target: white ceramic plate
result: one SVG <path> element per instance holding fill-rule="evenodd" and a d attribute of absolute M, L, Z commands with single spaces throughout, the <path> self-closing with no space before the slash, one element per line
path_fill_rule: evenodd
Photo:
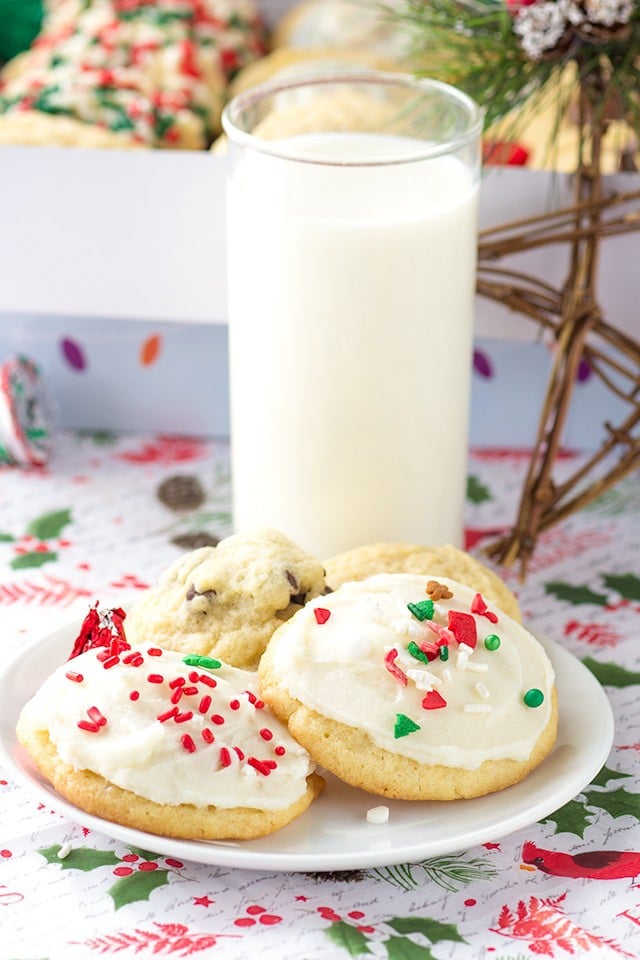
<path fill-rule="evenodd" d="M 555 643 L 542 640 L 556 671 L 560 719 L 558 741 L 551 755 L 524 782 L 495 794 L 471 800 L 448 802 L 388 801 L 349 787 L 328 774 L 325 793 L 294 823 L 264 839 L 242 842 L 209 842 L 177 840 L 130 829 L 87 814 L 59 796 L 41 776 L 16 739 L 15 727 L 20 708 L 55 667 L 66 660 L 79 627 L 78 623 L 58 630 L 37 642 L 0 672 L 0 764 L 40 801 L 76 822 L 130 845 L 180 859 L 209 864 L 268 871 L 337 871 L 415 862 L 438 855 L 461 851 L 480 843 L 494 841 L 547 816 L 573 798 L 595 776 L 607 759 L 613 740 L 613 716 L 607 697 L 591 673 L 573 656 Z M 377 825 L 366 822 L 367 810 L 383 803 L 390 808 L 388 823 Z"/>

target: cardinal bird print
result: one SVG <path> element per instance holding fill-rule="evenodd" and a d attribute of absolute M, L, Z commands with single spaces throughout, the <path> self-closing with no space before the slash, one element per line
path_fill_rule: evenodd
<path fill-rule="evenodd" d="M 540 848 L 530 841 L 523 844 L 522 857 L 524 865 L 554 876 L 572 878 L 587 878 L 603 880 L 632 879 L 640 874 L 640 852 L 607 850 L 588 851 L 576 854 L 568 854 Z"/>

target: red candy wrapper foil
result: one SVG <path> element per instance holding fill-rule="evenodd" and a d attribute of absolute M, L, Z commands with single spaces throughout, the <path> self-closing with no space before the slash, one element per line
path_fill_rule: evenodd
<path fill-rule="evenodd" d="M 26 357 L 16 357 L 5 362 L 0 368 L 0 464 L 15 466 L 42 466 L 47 462 L 50 448 L 50 428 L 48 407 L 38 367 Z"/>
<path fill-rule="evenodd" d="M 130 649 L 130 645 L 127 641 L 125 636 L 123 622 L 126 616 L 125 611 L 120 608 L 114 608 L 101 610 L 96 603 L 85 617 L 68 659 L 72 659 L 92 648 L 101 647 L 106 648 L 111 656 L 116 656 L 121 652 Z"/>

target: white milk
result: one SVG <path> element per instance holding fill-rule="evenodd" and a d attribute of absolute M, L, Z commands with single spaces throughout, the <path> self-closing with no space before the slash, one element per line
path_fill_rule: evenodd
<path fill-rule="evenodd" d="M 335 159 L 415 158 L 418 141 L 375 134 L 308 134 L 276 145 L 310 157 L 330 157 L 333 164 L 299 162 L 245 150 L 231 178 L 228 207 L 232 478 L 236 530 L 273 525 L 320 558 L 375 540 L 460 544 L 465 483 L 475 270 L 477 186 L 462 163 L 450 157 L 356 167 L 336 165 Z"/>

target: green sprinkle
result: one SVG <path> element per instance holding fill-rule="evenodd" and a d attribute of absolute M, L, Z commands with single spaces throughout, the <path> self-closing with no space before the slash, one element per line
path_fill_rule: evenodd
<path fill-rule="evenodd" d="M 394 729 L 394 738 L 397 739 L 408 735 L 420 729 L 420 725 L 416 723 L 410 718 L 404 714 L 398 713 L 396 717 Z"/>
<path fill-rule="evenodd" d="M 429 662 L 427 656 L 419 647 L 414 641 L 410 641 L 407 647 L 408 652 L 416 659 L 421 661 L 425 663 Z"/>
<path fill-rule="evenodd" d="M 501 645 L 501 641 L 499 636 L 495 634 L 490 634 L 485 637 L 484 641 L 484 645 L 486 649 L 490 651 L 494 651 L 498 649 Z"/>
<path fill-rule="evenodd" d="M 530 688 L 524 695 L 523 699 L 525 704 L 529 707 L 534 708 L 541 706 L 544 701 L 544 694 L 539 688 Z"/>
<path fill-rule="evenodd" d="M 429 620 L 433 619 L 434 611 L 434 604 L 433 600 L 429 599 L 415 603 L 408 603 L 407 606 L 410 612 L 420 621 Z"/>
<path fill-rule="evenodd" d="M 444 662 L 448 661 L 449 657 L 449 649 L 447 645 L 442 645 L 439 650 L 439 654 L 440 660 Z"/>
<path fill-rule="evenodd" d="M 195 666 L 211 670 L 219 669 L 222 665 L 221 661 L 213 658 L 192 654 L 183 657 L 183 662 L 190 666 Z"/>

